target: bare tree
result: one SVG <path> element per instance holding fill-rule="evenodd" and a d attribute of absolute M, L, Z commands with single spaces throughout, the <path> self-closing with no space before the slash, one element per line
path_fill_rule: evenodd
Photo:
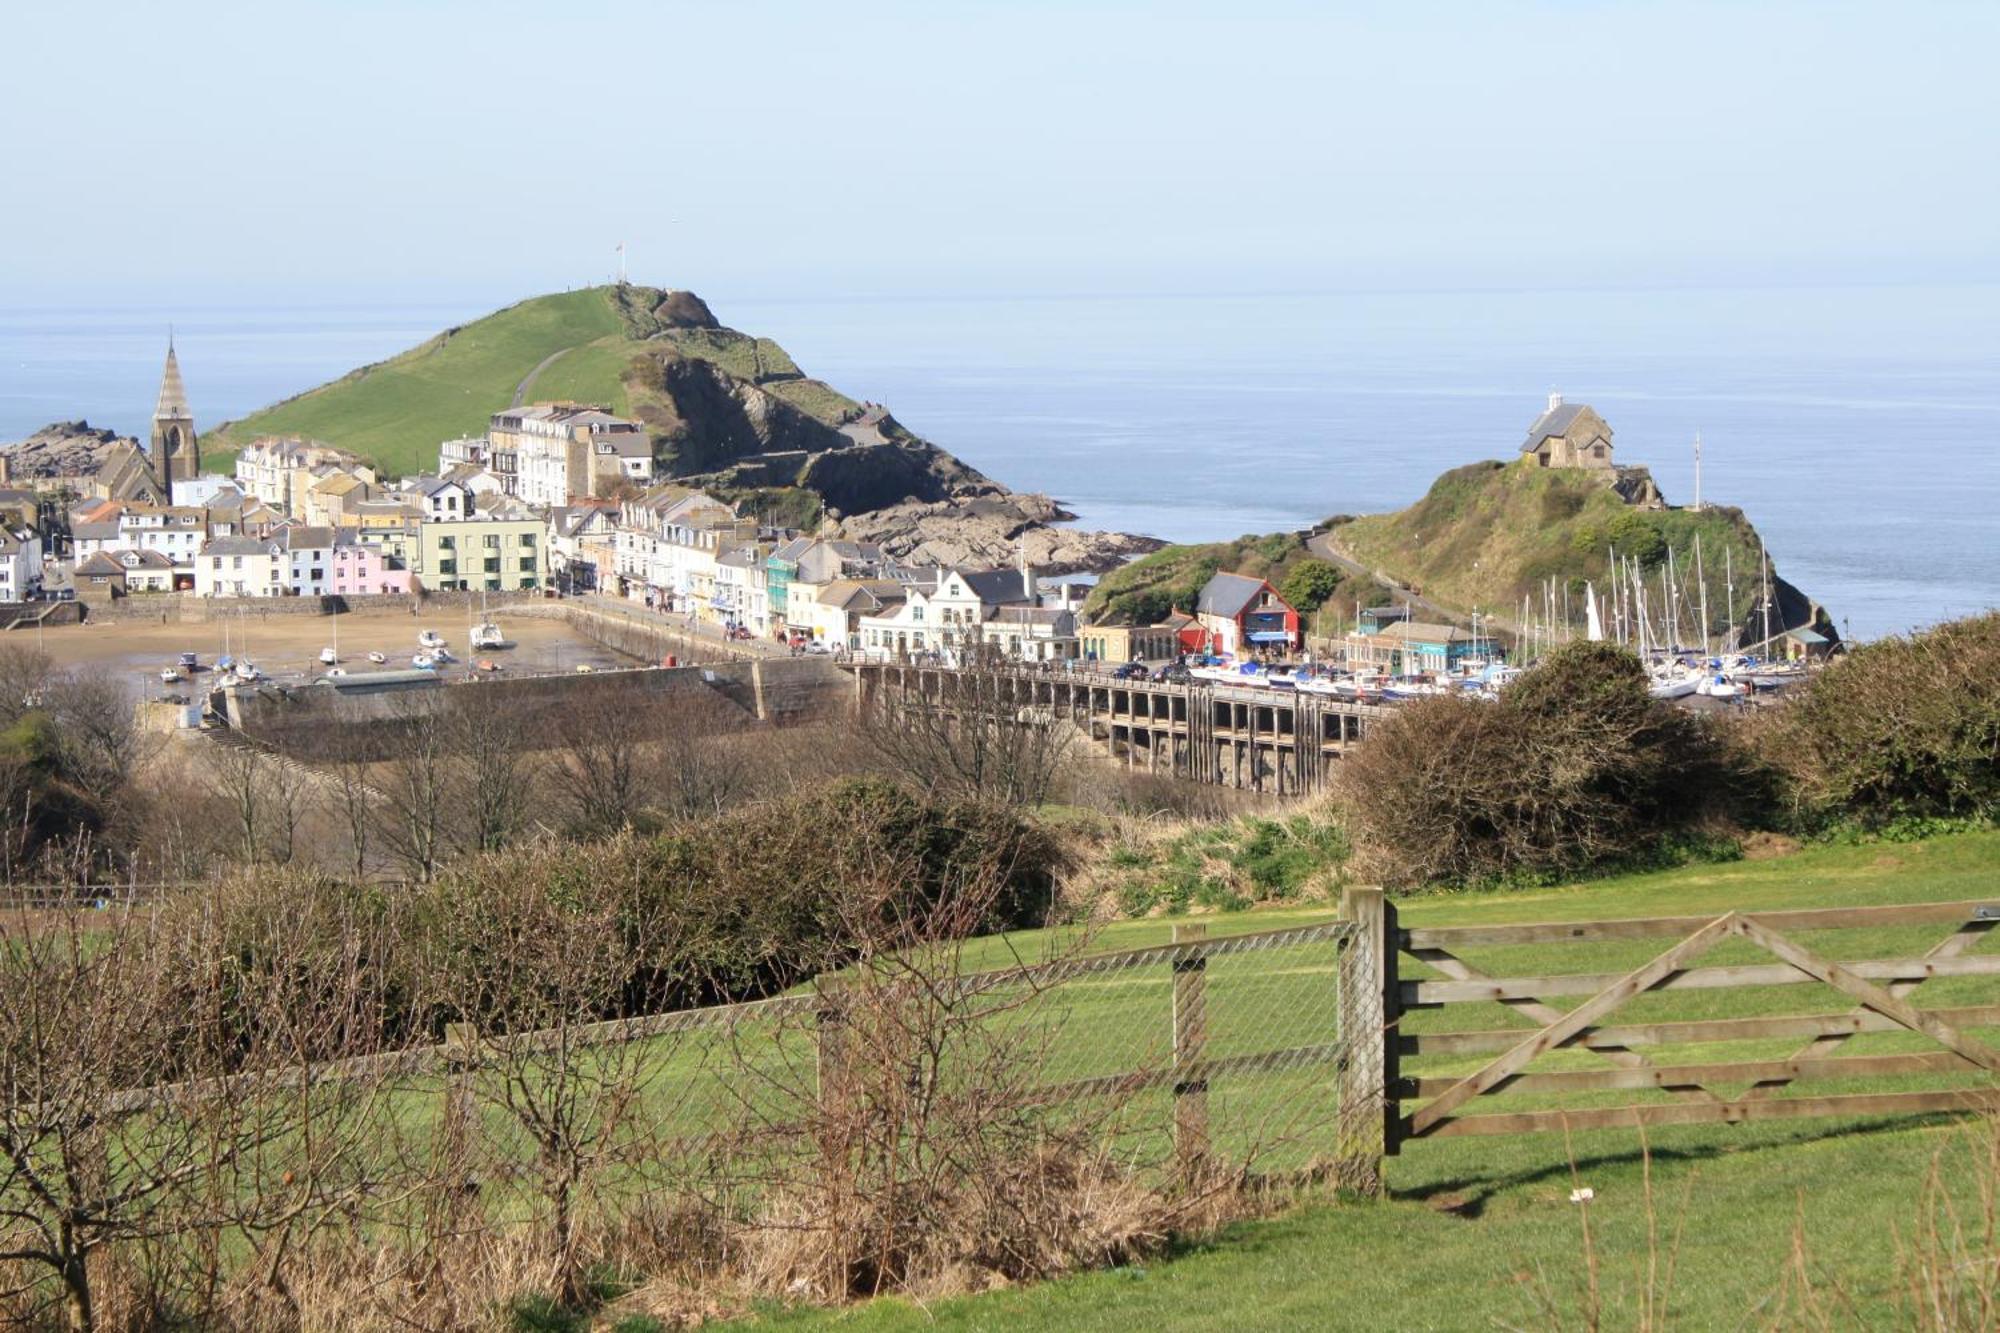
<path fill-rule="evenodd" d="M 208 1273 L 181 1294 L 183 1307 L 220 1288 L 225 1237 L 260 1236 L 291 1220 L 327 1216 L 329 1185 L 352 1199 L 366 1173 L 334 1171 L 373 1136 L 354 1116 L 366 1099 L 360 1084 L 335 1089 L 316 1084 L 298 1060 L 345 1053 L 376 1030 L 365 997 L 367 974 L 348 951 L 255 953 L 250 966 L 218 971 L 213 929 L 170 934 L 160 913 L 82 920 L 74 914 L 41 929 L 0 929 L 0 980 L 9 1002 L 0 1006 L 0 1257 L 27 1279 L 8 1295 L 28 1299 L 53 1284 L 63 1324 L 75 1333 L 99 1328 L 106 1298 L 98 1255 L 169 1256 L 167 1268 Z"/>
<path fill-rule="evenodd" d="M 266 793 L 265 772 L 274 762 L 261 746 L 246 739 L 227 738 L 219 741 L 210 754 L 207 767 L 210 786 L 229 811 L 240 860 L 247 865 L 261 860 L 264 832 L 264 812 Z"/>
<path fill-rule="evenodd" d="M 478 706 L 483 700 L 461 698 L 451 720 L 451 739 L 462 774 L 461 784 L 468 826 L 466 841 L 473 851 L 494 851 L 508 845 L 519 834 L 533 805 L 539 764 L 515 715 L 503 709 Z"/>
<path fill-rule="evenodd" d="M 884 765 L 927 792 L 952 798 L 991 800 L 1010 805 L 1036 805 L 1047 799 L 1073 748 L 1077 731 L 1066 717 L 1039 707 L 1019 705 L 1007 692 L 1007 677 L 981 671 L 920 673 L 907 691 L 883 692 L 861 722 L 863 734 Z"/>
<path fill-rule="evenodd" d="M 447 954 L 439 983 L 467 1020 L 460 1123 L 482 1126 L 480 1140 L 469 1149 L 473 1168 L 496 1181 L 523 1181 L 546 1240 L 560 1300 L 573 1305 L 585 1296 L 582 1238 L 587 1209 L 608 1209 L 618 1189 L 644 1189 L 649 1165 L 657 1160 L 658 1109 L 647 1105 L 647 1090 L 674 1049 L 670 1038 L 639 1039 L 635 1019 L 613 1020 L 643 944 L 622 931 L 614 904 L 556 901 L 534 877 L 483 881 L 478 900 L 458 923 L 464 935 Z"/>
<path fill-rule="evenodd" d="M 356 881 L 366 878 L 369 861 L 370 834 L 375 822 L 379 795 L 368 781 L 368 766 L 365 760 L 345 755 L 332 764 L 332 777 L 336 810 L 347 841 L 347 867 Z"/>
<path fill-rule="evenodd" d="M 45 706 L 56 724 L 64 766 L 74 778 L 102 799 L 116 799 L 152 746 L 153 738 L 138 725 L 132 699 L 120 683 L 105 673 L 73 672 L 51 679 L 44 692 Z"/>
<path fill-rule="evenodd" d="M 46 654 L 19 644 L 0 644 L 0 724 L 11 724 L 28 711 L 43 706 L 45 693 L 55 673 L 52 661 Z"/>
<path fill-rule="evenodd" d="M 655 739 L 651 749 L 647 788 L 661 812 L 672 819 L 692 819 L 722 813 L 750 788 L 754 774 L 731 729 L 722 725 L 712 710 L 702 707 L 709 700 L 668 697 L 653 708 L 645 720 L 645 732 Z"/>
<path fill-rule="evenodd" d="M 448 824 L 453 783 L 453 765 L 448 724 L 430 698 L 420 695 L 399 696 L 393 716 L 394 737 L 390 756 L 384 766 L 384 788 L 391 801 L 390 815 L 380 826 L 381 837 L 412 878 L 424 883 L 433 878 L 448 853 Z"/>
<path fill-rule="evenodd" d="M 574 830 L 600 834 L 631 827 L 643 804 L 641 733 L 634 725 L 628 701 L 596 693 L 579 704 L 564 727 L 552 774 L 553 784 Z"/>

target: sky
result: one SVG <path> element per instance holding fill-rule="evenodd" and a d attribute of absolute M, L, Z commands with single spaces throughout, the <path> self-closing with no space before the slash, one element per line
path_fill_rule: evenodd
<path fill-rule="evenodd" d="M 418 0 L 109 3 L 9 6 L 0 82 L 0 306 L 296 300 L 412 301 L 549 290 L 606 280 L 627 242 L 634 280 L 751 295 L 1369 290 L 1991 281 L 2000 278 L 2000 78 L 2000 4 L 1426 3 L 1422 4 L 908 3 Z"/>

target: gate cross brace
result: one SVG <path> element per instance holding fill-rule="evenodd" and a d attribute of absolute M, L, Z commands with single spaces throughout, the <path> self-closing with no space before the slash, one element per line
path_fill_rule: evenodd
<path fill-rule="evenodd" d="M 1412 1138 L 1423 1135 L 1471 1098 L 1489 1092 L 1519 1072 L 1541 1054 L 1566 1046 L 1627 1000 L 1662 983 L 1738 929 L 1740 918 L 1734 912 L 1712 921 L 1547 1025 L 1418 1109 L 1410 1118 L 1408 1133 Z"/>
<path fill-rule="evenodd" d="M 1441 947 L 1405 948 L 1410 956 L 1436 969 L 1453 980 L 1464 981 L 1492 980 L 1490 974 L 1468 964 Z M 1563 1016 L 1563 1011 L 1537 999 L 1504 996 L 1498 1003 L 1544 1026 L 1555 1022 Z M 1624 1045 L 1608 1043 L 1588 1044 L 1585 1048 L 1615 1065 L 1627 1069 L 1652 1067 L 1652 1062 L 1647 1056 Z M 1683 1085 L 1664 1089 L 1679 1098 L 1720 1102 L 1721 1098 L 1702 1085 Z"/>
<path fill-rule="evenodd" d="M 1938 943 L 1923 956 L 1926 961 L 1960 956 L 1981 940 L 1998 923 L 1990 919 L 1974 919 L 1967 922 L 1956 932 Z M 1834 1054 L 1856 1034 L 1850 1031 L 1816 1036 L 1789 1057 L 1794 1060 L 1821 1058 Z M 1746 1091 L 1743 1100 L 1759 1100 L 1774 1096 L 1795 1081 L 1793 1076 L 1760 1081 Z M 1906 997 L 1929 978 L 1920 977 L 1893 982 L 1886 988 L 1890 994 L 1899 998 Z M 1858 1017 L 1869 1012 L 1865 1005 L 1850 1012 L 1849 1016 Z"/>

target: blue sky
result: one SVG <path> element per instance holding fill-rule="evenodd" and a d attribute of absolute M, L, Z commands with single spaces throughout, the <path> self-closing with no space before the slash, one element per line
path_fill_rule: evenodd
<path fill-rule="evenodd" d="M 1992 169 L 2000 117 L 2000 4 L 961 4 L 429 0 L 235 3 L 18 6 L 6 21 L 0 143 L 10 199 L 0 211 L 0 304 L 277 299 L 451 299 L 468 293 L 540 291 L 604 279 L 627 240 L 637 279 L 778 295 L 1584 286 L 1993 280 L 2000 275 L 2000 173 Z"/>

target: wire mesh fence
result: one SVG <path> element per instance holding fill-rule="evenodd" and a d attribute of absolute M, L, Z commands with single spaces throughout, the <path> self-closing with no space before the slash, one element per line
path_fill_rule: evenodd
<path fill-rule="evenodd" d="M 484 1041 L 441 1053 L 435 1072 L 438 1151 L 460 1152 L 487 1189 L 519 1196 L 501 1212 L 533 1212 L 546 1180 L 565 1171 L 592 1176 L 600 1196 L 703 1176 L 767 1195 L 793 1193 L 828 1170 L 921 1175 L 1005 1146 L 1067 1138 L 1130 1178 L 1163 1185 L 1195 1171 L 1264 1174 L 1308 1173 L 1331 1164 L 1340 1145 L 1341 970 L 1350 924 L 1335 920 L 1303 928 L 1209 939 L 1184 926 L 1171 945 L 987 971 L 965 971 L 937 956 L 879 960 L 822 980 L 812 994 Z M 572 1162 L 551 1161 L 548 1143 L 567 1138 Z"/>

